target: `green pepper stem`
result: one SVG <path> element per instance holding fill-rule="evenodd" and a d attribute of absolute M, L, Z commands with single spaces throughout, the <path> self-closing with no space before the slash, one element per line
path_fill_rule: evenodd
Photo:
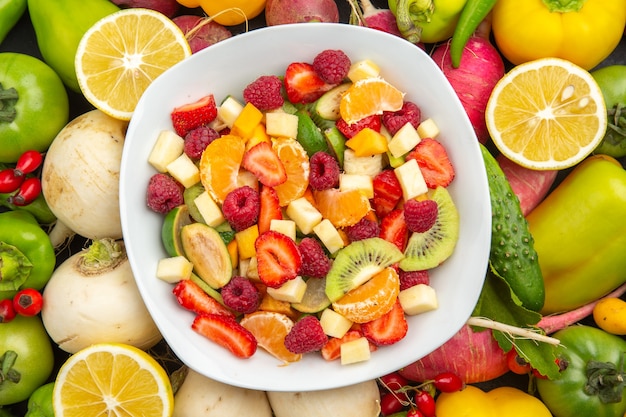
<path fill-rule="evenodd" d="M 98 275 L 104 271 L 113 269 L 126 259 L 126 253 L 124 249 L 123 243 L 118 242 L 113 239 L 105 238 L 104 239 L 94 240 L 88 249 L 81 254 L 78 261 L 78 265 L 80 272 L 87 276 Z"/>
<path fill-rule="evenodd" d="M 4 89 L 0 83 L 0 122 L 5 122 L 10 123 L 14 120 L 16 116 L 15 103 L 18 98 L 18 93 L 16 89 L 12 88 Z"/>
<path fill-rule="evenodd" d="M 412 43 L 420 42 L 422 30 L 418 23 L 430 22 L 431 17 L 435 10 L 434 4 L 432 0 L 399 0 L 396 9 L 396 20 L 398 28 L 404 37 Z"/>
<path fill-rule="evenodd" d="M 578 12 L 582 8 L 584 4 L 587 0 L 542 0 L 544 4 L 549 10 L 552 13 L 559 13 Z"/>
<path fill-rule="evenodd" d="M 18 383 L 21 378 L 21 374 L 16 370 L 13 367 L 18 356 L 16 352 L 12 350 L 6 350 L 0 358 L 0 386 L 6 381 L 14 383 Z"/>

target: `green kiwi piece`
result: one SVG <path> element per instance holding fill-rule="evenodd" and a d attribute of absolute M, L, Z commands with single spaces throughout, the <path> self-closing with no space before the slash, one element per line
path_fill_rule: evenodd
<path fill-rule="evenodd" d="M 404 256 L 397 246 L 381 238 L 375 237 L 352 242 L 339 251 L 326 278 L 326 295 L 331 302 L 335 302 L 348 292 L 366 282 L 373 276 L 387 267 L 401 260 Z"/>
<path fill-rule="evenodd" d="M 298 118 L 298 128 L 297 139 L 310 157 L 318 151 L 328 151 L 328 145 L 320 129 L 305 110 L 298 110 L 295 114 Z"/>
<path fill-rule="evenodd" d="M 205 191 L 205 189 L 201 183 L 198 183 L 194 185 L 185 189 L 183 193 L 184 202 L 188 209 L 190 217 L 197 222 L 205 223 L 205 221 L 198 209 L 194 201 L 197 197 Z"/>
<path fill-rule="evenodd" d="M 331 303 L 325 293 L 326 279 L 325 277 L 323 278 L 308 278 L 306 282 L 307 284 L 306 290 L 302 300 L 298 303 L 292 303 L 291 305 L 294 309 L 303 313 L 317 313 L 328 307 Z"/>
<path fill-rule="evenodd" d="M 430 269 L 439 265 L 447 259 L 453 252 L 459 237 L 459 214 L 453 201 L 447 189 L 443 187 L 439 187 L 431 192 L 431 198 L 437 203 L 438 209 L 438 217 L 431 229 L 423 233 L 413 232 L 410 237 L 404 253 L 404 259 L 400 261 L 399 266 L 403 271 L 412 271 Z"/>

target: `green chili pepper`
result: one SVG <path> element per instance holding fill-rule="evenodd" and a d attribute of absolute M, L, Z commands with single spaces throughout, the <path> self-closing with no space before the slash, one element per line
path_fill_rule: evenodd
<path fill-rule="evenodd" d="M 467 0 L 388 0 L 388 4 L 389 8 L 395 16 L 398 27 L 403 36 L 408 40 L 414 43 L 418 42 L 435 43 L 449 39 L 453 33 L 462 10 Z"/>
<path fill-rule="evenodd" d="M 626 282 L 626 215 L 626 172 L 617 160 L 605 155 L 594 155 L 581 162 L 566 177 L 527 217 L 544 280 L 545 290 L 545 300 L 542 313 L 548 314 L 572 310 L 597 299 Z"/>
<path fill-rule="evenodd" d="M 12 29 L 27 9 L 27 0 L 0 0 L 0 42 L 2 42 L 11 29 Z"/>
<path fill-rule="evenodd" d="M 453 67 L 458 68 L 463 50 L 469 39 L 476 30 L 480 24 L 494 7 L 496 0 L 468 0 L 461 13 L 452 37 L 450 48 L 450 54 Z"/>
<path fill-rule="evenodd" d="M 11 298 L 20 288 L 33 288 L 38 290 L 42 289 L 50 278 L 56 264 L 55 251 L 47 234 L 40 226 L 34 216 L 25 211 L 10 211 L 0 213 L 0 299 Z"/>

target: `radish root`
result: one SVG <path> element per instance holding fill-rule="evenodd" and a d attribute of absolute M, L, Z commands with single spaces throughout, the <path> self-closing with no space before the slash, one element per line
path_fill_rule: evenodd
<path fill-rule="evenodd" d="M 245 20 L 245 32 L 249 32 L 249 22 L 247 17 L 245 13 L 242 9 L 236 7 L 232 7 L 223 10 L 213 16 L 207 16 L 198 24 L 186 33 L 185 37 L 189 40 L 205 25 L 213 21 L 217 17 L 222 14 L 226 13 L 230 11 L 235 12 L 243 16 Z"/>
<path fill-rule="evenodd" d="M 537 332 L 533 330 L 518 327 L 509 325 L 485 318 L 477 317 L 470 317 L 467 322 L 468 325 L 473 326 L 487 328 L 499 331 L 514 336 L 535 340 L 539 342 L 547 343 L 553 345 L 559 345 L 560 341 L 557 339 Z"/>

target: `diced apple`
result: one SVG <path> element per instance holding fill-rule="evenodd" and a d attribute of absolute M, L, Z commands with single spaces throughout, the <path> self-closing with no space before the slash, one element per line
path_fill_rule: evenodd
<path fill-rule="evenodd" d="M 370 359 L 371 355 L 369 344 L 368 340 L 364 337 L 360 337 L 360 338 L 346 342 L 342 343 L 340 346 L 340 356 L 341 364 L 344 365 L 366 361 Z"/>
<path fill-rule="evenodd" d="M 282 112 L 268 112 L 265 114 L 266 124 L 266 132 L 269 136 L 274 137 L 296 138 L 298 131 L 298 117 L 293 114 Z"/>
<path fill-rule="evenodd" d="M 363 193 L 369 200 L 374 197 L 373 179 L 369 175 L 361 174 L 349 174 L 341 173 L 340 176 L 339 185 L 339 189 L 343 191 L 356 189 Z"/>
<path fill-rule="evenodd" d="M 193 264 L 183 256 L 174 256 L 176 257 L 171 257 L 160 259 L 157 266 L 156 277 L 159 279 L 169 283 L 174 283 L 190 278 L 193 270 Z"/>
<path fill-rule="evenodd" d="M 228 96 L 222 103 L 218 108 L 217 117 L 220 120 L 227 126 L 231 128 L 244 107 L 241 103 L 231 96 Z"/>
<path fill-rule="evenodd" d="M 238 275 L 242 276 L 243 277 L 247 277 L 247 275 L 250 263 L 252 258 L 247 258 L 249 259 L 241 259 L 238 264 Z"/>
<path fill-rule="evenodd" d="M 416 159 L 409 159 L 400 166 L 394 169 L 394 171 L 402 188 L 404 200 L 407 201 L 410 199 L 414 198 L 427 192 L 428 188 L 422 174 Z"/>
<path fill-rule="evenodd" d="M 303 234 L 309 234 L 317 224 L 318 225 L 322 220 L 322 215 L 304 196 L 289 203 L 286 210 L 287 216 L 296 223 L 296 225 Z"/>
<path fill-rule="evenodd" d="M 289 237 L 295 241 L 296 239 L 296 224 L 293 220 L 285 219 L 272 219 L 270 222 L 270 230 L 276 231 L 285 235 Z"/>
<path fill-rule="evenodd" d="M 334 253 L 345 246 L 345 242 L 339 232 L 335 227 L 329 219 L 324 219 L 312 229 L 317 236 L 331 254 Z"/>
<path fill-rule="evenodd" d="M 393 157 L 398 158 L 407 153 L 411 150 L 420 142 L 421 138 L 411 123 L 408 122 L 399 129 L 389 142 L 388 149 Z"/>
<path fill-rule="evenodd" d="M 417 128 L 417 132 L 420 138 L 435 138 L 439 135 L 440 131 L 438 127 L 432 118 L 428 118 L 420 123 Z"/>
<path fill-rule="evenodd" d="M 414 315 L 433 310 L 438 309 L 438 300 L 434 288 L 425 284 L 418 284 L 398 292 L 398 299 L 406 315 Z"/>
<path fill-rule="evenodd" d="M 194 199 L 194 203 L 206 224 L 212 227 L 216 227 L 223 223 L 225 219 L 221 210 L 219 206 L 213 199 L 207 191 L 203 191 L 199 196 Z"/>
<path fill-rule="evenodd" d="M 337 338 L 343 337 L 352 326 L 353 322 L 342 315 L 329 308 L 327 308 L 322 311 L 320 318 L 320 323 L 326 335 Z"/>
<path fill-rule="evenodd" d="M 249 262 L 246 269 L 246 273 L 245 276 L 250 279 L 253 280 L 260 281 L 259 275 L 258 272 L 258 268 L 257 257 L 255 256 L 251 256 L 253 257 L 249 258 Z"/>
<path fill-rule="evenodd" d="M 300 276 L 296 276 L 296 277 L 286 282 L 278 288 L 267 287 L 267 293 L 275 299 L 281 301 L 292 303 L 297 303 L 301 302 L 306 291 L 307 285 L 303 278 Z"/>
<path fill-rule="evenodd" d="M 178 158 L 184 152 L 184 139 L 182 138 L 173 131 L 169 130 L 165 130 L 160 133 L 154 146 L 149 156 L 148 161 L 156 170 L 162 173 L 167 172 L 167 165 Z"/>
<path fill-rule="evenodd" d="M 372 178 L 383 170 L 383 154 L 378 154 L 370 156 L 365 156 L 361 157 L 357 156 L 353 150 L 349 149 L 345 149 L 343 167 L 345 173 L 350 174 L 365 174 L 371 176 Z"/>
<path fill-rule="evenodd" d="M 353 82 L 363 79 L 372 77 L 376 77 L 380 75 L 380 69 L 378 65 L 372 61 L 368 59 L 357 61 L 351 65 L 347 75 L 349 79 Z"/>
<path fill-rule="evenodd" d="M 167 171 L 180 183 L 186 188 L 188 188 L 200 181 L 200 172 L 198 168 L 190 158 L 184 153 L 167 165 Z"/>

